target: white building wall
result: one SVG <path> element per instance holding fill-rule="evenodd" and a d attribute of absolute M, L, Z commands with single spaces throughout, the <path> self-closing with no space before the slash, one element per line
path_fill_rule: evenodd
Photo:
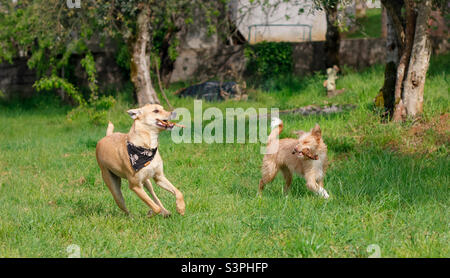
<path fill-rule="evenodd" d="M 313 1 L 309 0 L 301 0 L 285 2 L 278 0 L 268 0 L 269 6 L 262 6 L 255 0 L 253 4 L 248 0 L 236 0 L 232 5 L 238 28 L 241 33 L 252 44 L 263 41 L 284 41 L 288 42 L 317 41 L 321 41 L 325 40 L 326 31 L 327 25 L 324 11 L 318 11 L 313 8 Z M 367 1 L 368 8 L 380 7 L 380 0 L 373 1 Z M 300 26 L 301 24 L 311 26 L 311 37 L 309 34 L 309 28 Z M 275 3 L 280 3 L 275 7 L 273 7 Z M 299 14 L 300 9 L 305 10 Z"/>
<path fill-rule="evenodd" d="M 326 26 L 326 20 L 324 12 L 313 10 L 312 5 L 309 1 L 299 0 L 297 4 L 287 3 L 281 3 L 276 7 L 262 7 L 255 3 L 251 4 L 249 0 L 236 0 L 237 17 L 236 19 L 238 28 L 241 33 L 246 39 L 250 38 L 250 43 L 255 43 L 263 41 L 286 41 L 290 42 L 315 41 L 325 40 Z M 278 0 L 269 0 L 270 6 L 281 1 Z M 304 12 L 299 13 L 300 9 L 304 9 Z M 308 25 L 309 27 L 299 25 Z"/>

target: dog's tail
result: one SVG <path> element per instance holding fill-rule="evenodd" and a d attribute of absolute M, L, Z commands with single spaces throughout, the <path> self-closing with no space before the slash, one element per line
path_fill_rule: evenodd
<path fill-rule="evenodd" d="M 279 135 L 280 134 L 281 134 L 283 128 L 283 124 L 282 120 L 276 117 L 273 117 L 271 121 L 271 126 L 272 130 L 268 138 L 268 144 L 270 144 L 275 140 L 276 140 Z"/>
<path fill-rule="evenodd" d="M 114 129 L 114 125 L 109 121 L 106 133 L 106 136 L 113 134 Z"/>

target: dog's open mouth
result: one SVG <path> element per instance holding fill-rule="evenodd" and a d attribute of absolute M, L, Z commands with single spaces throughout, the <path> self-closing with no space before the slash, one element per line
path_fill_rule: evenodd
<path fill-rule="evenodd" d="M 162 128 L 170 130 L 175 126 L 178 126 L 184 128 L 184 126 L 182 125 L 177 124 L 169 121 L 168 120 L 164 120 L 156 119 L 156 125 Z"/>

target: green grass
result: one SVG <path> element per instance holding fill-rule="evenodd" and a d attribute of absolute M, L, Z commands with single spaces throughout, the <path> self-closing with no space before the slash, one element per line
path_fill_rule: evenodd
<path fill-rule="evenodd" d="M 377 38 L 381 37 L 382 20 L 381 17 L 381 8 L 375 8 L 371 9 L 366 9 L 366 16 L 362 18 L 356 19 L 356 25 L 355 30 L 347 33 L 343 33 L 342 36 L 346 38 Z"/>
<path fill-rule="evenodd" d="M 277 107 L 285 109 L 311 104 L 338 103 L 357 103 L 358 109 L 336 115 L 303 117 L 292 115 L 281 115 L 286 127 L 282 135 L 286 138 L 295 129 L 309 129 L 317 122 L 321 125 L 331 161 L 324 185 L 332 197 L 326 201 L 307 191 L 302 177 L 294 178 L 291 192 L 286 196 L 282 195 L 283 180 L 280 176 L 264 190 L 262 198 L 256 197 L 262 157 L 259 152 L 261 144 L 173 144 L 168 133 L 161 134 L 160 145 L 167 178 L 184 193 L 187 207 L 186 216 L 176 214 L 174 197 L 159 188 L 154 188 L 161 200 L 173 214 L 168 220 L 158 216 L 146 218 L 148 208 L 127 187 L 126 180 L 122 185 L 127 205 L 134 217 L 126 217 L 116 205 L 102 180 L 95 158 L 95 144 L 105 134 L 106 126 L 94 126 L 83 116 L 69 123 L 66 118 L 69 107 L 61 107 L 42 97 L 30 101 L 26 104 L 4 104 L 0 109 L 0 257 L 68 257 L 67 246 L 74 244 L 80 245 L 82 257 L 368 257 L 367 246 L 378 243 L 383 257 L 449 257 L 449 168 L 448 141 L 439 140 L 441 136 L 432 130 L 423 134 L 423 140 L 413 145 L 408 136 L 412 123 L 398 124 L 382 124 L 372 107 L 372 101 L 383 83 L 383 66 L 376 66 L 358 73 L 347 69 L 346 75 L 338 80 L 338 88 L 347 87 L 346 93 L 332 100 L 326 99 L 321 76 L 298 79 L 288 77 L 265 81 L 258 90 L 252 90 L 249 102 L 203 103 L 203 109 L 216 105 L 223 111 L 228 107 Z M 431 122 L 442 114 L 449 112 L 449 55 L 433 59 L 426 85 L 424 123 Z M 114 122 L 117 131 L 127 132 L 132 121 L 124 111 L 132 105 L 122 99 L 107 115 Z M 192 99 L 179 99 L 169 94 L 174 106 L 192 108 Z"/>

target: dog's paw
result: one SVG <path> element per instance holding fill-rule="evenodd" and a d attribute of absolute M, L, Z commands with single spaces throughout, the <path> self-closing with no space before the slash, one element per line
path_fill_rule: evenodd
<path fill-rule="evenodd" d="M 154 216 L 156 214 L 153 212 L 154 211 L 150 209 L 147 214 L 147 217 L 150 218 Z"/>
<path fill-rule="evenodd" d="M 185 213 L 185 204 L 184 199 L 181 193 L 178 193 L 176 197 L 176 208 L 178 213 L 183 216 Z"/>
<path fill-rule="evenodd" d="M 159 214 L 165 218 L 170 216 L 171 215 L 170 211 L 161 209 L 161 210 L 158 214 Z M 151 218 L 152 217 L 156 215 L 156 214 L 153 210 L 150 209 L 147 214 L 147 217 Z"/>
<path fill-rule="evenodd" d="M 328 199 L 329 197 L 329 195 L 327 191 L 322 187 L 320 187 L 317 193 L 320 194 L 318 195 L 324 198 L 324 199 Z"/>
<path fill-rule="evenodd" d="M 164 210 L 161 210 L 160 214 L 165 218 L 170 217 L 168 216 L 172 216 L 171 215 L 170 211 L 166 210 L 162 209 Z"/>
<path fill-rule="evenodd" d="M 185 213 L 185 205 L 184 200 L 178 201 L 178 199 L 176 203 L 177 211 L 178 213 L 183 216 Z"/>

